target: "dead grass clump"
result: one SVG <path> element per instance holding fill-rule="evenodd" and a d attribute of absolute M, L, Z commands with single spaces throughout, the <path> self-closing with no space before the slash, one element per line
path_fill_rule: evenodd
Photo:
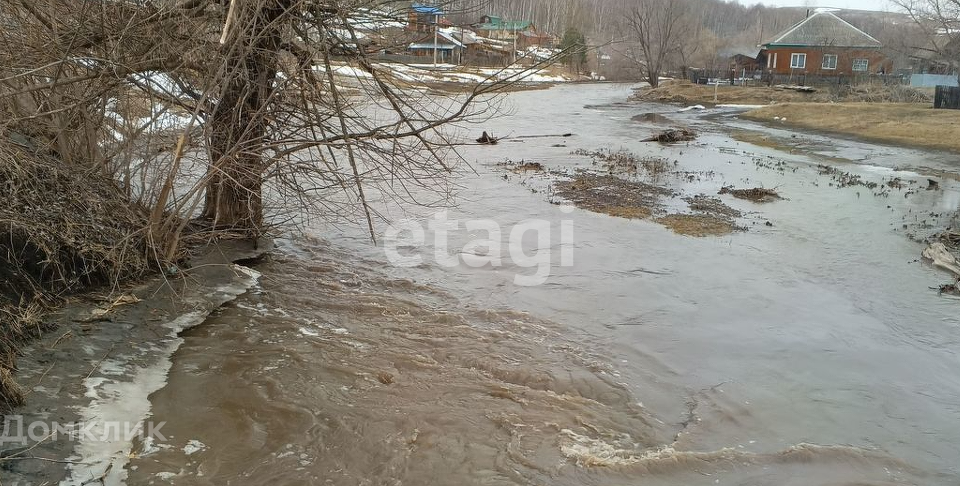
<path fill-rule="evenodd" d="M 642 141 L 647 142 L 655 141 L 661 143 L 674 143 L 684 141 L 690 141 L 696 139 L 697 135 L 695 131 L 685 128 L 672 128 L 660 132 L 642 140 Z"/>
<path fill-rule="evenodd" d="M 141 276 L 150 270 L 145 231 L 147 218 L 145 212 L 131 205 L 110 178 L 95 170 L 38 155 L 0 136 L 0 266 L 0 370 L 0 408 L 15 406 L 22 400 L 16 384 L 8 379 L 19 346 L 41 331 L 39 315 L 45 304 L 53 303 L 62 295 L 88 287 L 115 283 L 121 279 Z"/>
<path fill-rule="evenodd" d="M 698 195 L 684 198 L 693 214 L 671 214 L 655 220 L 679 234 L 698 237 L 726 235 L 743 228 L 737 226 L 734 219 L 741 217 L 741 212 L 724 204 L 720 199 L 703 195 Z"/>
<path fill-rule="evenodd" d="M 531 171 L 537 172 L 541 172 L 545 170 L 545 168 L 540 162 L 526 162 L 522 160 L 518 162 L 508 161 L 496 164 L 500 167 L 502 167 L 515 173 L 519 173 Z"/>
<path fill-rule="evenodd" d="M 703 195 L 697 195 L 692 197 L 688 197 L 684 199 L 692 211 L 705 214 L 709 214 L 731 218 L 737 218 L 742 216 L 741 212 L 723 203 L 720 199 Z"/>
<path fill-rule="evenodd" d="M 643 88 L 639 90 L 632 96 L 630 100 L 643 101 L 670 102 L 688 104 L 735 103 L 744 104 L 762 104 L 788 102 L 822 102 L 831 101 L 831 94 L 823 92 L 802 92 L 791 89 L 763 86 L 734 86 L 722 85 L 717 87 L 705 85 L 693 84 L 688 81 L 681 81 L 661 84 L 657 89 Z"/>
<path fill-rule="evenodd" d="M 512 170 L 515 172 L 520 172 L 533 171 L 540 172 L 544 170 L 544 166 L 538 162 L 521 162 L 513 167 Z"/>
<path fill-rule="evenodd" d="M 641 164 L 645 171 L 652 175 L 660 175 L 669 172 L 671 169 L 671 164 L 666 159 L 658 157 L 647 157 L 642 160 Z"/>
<path fill-rule="evenodd" d="M 736 225 L 731 221 L 727 219 L 707 214 L 670 214 L 657 219 L 657 222 L 671 229 L 676 233 L 689 236 L 703 237 L 706 236 L 720 236 L 732 233 L 737 229 Z"/>
<path fill-rule="evenodd" d="M 672 190 L 640 182 L 627 180 L 611 175 L 602 175 L 584 171 L 580 171 L 570 180 L 554 183 L 554 194 L 567 200 L 580 208 L 617 217 L 636 219 L 648 218 L 660 208 L 659 197 L 672 195 Z"/>
<path fill-rule="evenodd" d="M 928 92 L 912 87 L 898 84 L 888 85 L 881 83 L 865 83 L 843 87 L 839 93 L 839 97 L 842 101 L 853 102 L 911 103 L 932 103 L 933 98 Z"/>
<path fill-rule="evenodd" d="M 770 202 L 776 200 L 782 199 L 780 195 L 774 190 L 760 187 L 747 189 L 735 189 L 731 186 L 726 186 L 721 188 L 718 194 L 729 194 L 736 198 L 748 200 L 759 203 Z"/>
<path fill-rule="evenodd" d="M 960 248 L 960 230 L 949 228 L 934 236 L 934 240 L 941 242 L 948 248 L 956 250 Z"/>
<path fill-rule="evenodd" d="M 608 215 L 628 219 L 644 219 L 649 218 L 652 214 L 651 209 L 647 207 L 608 206 L 604 206 L 598 211 Z"/>
<path fill-rule="evenodd" d="M 594 165 L 602 165 L 604 170 L 611 174 L 635 174 L 638 170 L 640 159 L 635 155 L 625 150 L 615 151 L 605 149 L 590 151 L 583 149 L 577 149 L 572 154 L 590 157 Z"/>

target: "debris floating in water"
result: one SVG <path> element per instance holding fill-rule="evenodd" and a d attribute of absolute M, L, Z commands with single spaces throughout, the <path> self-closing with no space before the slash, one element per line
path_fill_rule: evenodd
<path fill-rule="evenodd" d="M 508 161 L 496 164 L 497 166 L 505 168 L 513 172 L 518 173 L 530 171 L 541 172 L 545 170 L 545 167 L 539 162 L 529 162 L 522 160 L 518 162 Z"/>
<path fill-rule="evenodd" d="M 760 187 L 747 189 L 734 189 L 733 186 L 723 186 L 717 194 L 730 194 L 736 198 L 749 200 L 755 202 L 769 202 L 783 198 L 774 190 Z"/>
<path fill-rule="evenodd" d="M 487 145 L 493 145 L 498 144 L 499 138 L 491 136 L 485 131 L 483 131 L 481 137 L 475 140 L 477 143 Z"/>
<path fill-rule="evenodd" d="M 660 132 L 642 140 L 645 142 L 650 142 L 654 141 L 662 143 L 671 143 L 683 141 L 689 141 L 694 140 L 697 136 L 695 131 L 685 128 L 672 128 Z"/>
<path fill-rule="evenodd" d="M 930 261 L 935 266 L 948 271 L 960 278 L 960 263 L 957 259 L 942 242 L 938 241 L 931 244 L 922 251 L 922 257 Z"/>

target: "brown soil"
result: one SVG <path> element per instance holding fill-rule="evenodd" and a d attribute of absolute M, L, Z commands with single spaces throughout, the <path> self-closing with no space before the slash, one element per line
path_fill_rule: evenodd
<path fill-rule="evenodd" d="M 957 128 L 960 124 L 960 110 L 934 110 L 930 105 L 911 103 L 788 103 L 756 109 L 743 114 L 743 118 L 802 128 L 846 134 L 877 142 L 946 150 L 960 152 L 960 136 Z"/>

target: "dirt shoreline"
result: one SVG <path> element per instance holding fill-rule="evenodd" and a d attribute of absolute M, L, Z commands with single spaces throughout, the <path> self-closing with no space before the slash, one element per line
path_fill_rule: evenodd
<path fill-rule="evenodd" d="M 710 105 L 719 104 L 738 104 L 761 105 L 780 103 L 826 103 L 849 102 L 890 103 L 921 103 L 932 102 L 932 91 L 899 85 L 864 84 L 849 86 L 811 88 L 785 85 L 761 86 L 699 85 L 685 81 L 665 83 L 656 88 L 639 88 L 630 99 L 634 101 L 673 102 L 687 105 L 696 104 Z"/>
<path fill-rule="evenodd" d="M 924 149 L 937 149 L 960 153 L 960 110 L 934 110 L 930 105 L 891 103 L 786 103 L 754 109 L 739 116 L 744 119 L 774 124 L 782 126 L 851 136 L 868 141 Z"/>
<path fill-rule="evenodd" d="M 31 423 L 84 424 L 112 422 L 139 423 L 149 418 L 149 394 L 164 383 L 170 357 L 181 341 L 180 332 L 203 323 L 210 314 L 256 285 L 258 273 L 234 262 L 249 263 L 262 258 L 273 245 L 236 240 L 218 243 L 198 251 L 190 266 L 177 278 L 159 276 L 124 290 L 125 304 L 112 306 L 109 312 L 100 316 L 105 301 L 89 293 L 78 296 L 67 305 L 45 318 L 51 329 L 24 347 L 16 378 L 27 391 L 26 404 L 13 410 L 4 419 L 21 423 L 25 433 Z M 58 483 L 71 477 L 79 482 L 120 480 L 126 473 L 123 466 L 132 450 L 133 442 L 110 435 L 109 425 L 92 429 L 91 441 L 76 440 L 63 436 L 48 440 L 6 441 L 0 449 L 0 468 L 6 481 Z M 101 436 L 109 435 L 111 440 L 93 440 Z"/>
<path fill-rule="evenodd" d="M 769 87 L 713 86 L 697 85 L 686 82 L 667 83 L 659 88 L 638 90 L 630 99 L 636 101 L 712 106 L 723 104 L 758 105 L 739 115 L 744 119 L 767 123 L 778 127 L 797 128 L 827 134 L 836 134 L 854 137 L 866 141 L 929 150 L 941 150 L 960 153 L 960 110 L 934 110 L 928 91 L 902 86 L 859 85 L 840 88 L 818 88 L 809 92 L 796 90 L 789 87 Z"/>

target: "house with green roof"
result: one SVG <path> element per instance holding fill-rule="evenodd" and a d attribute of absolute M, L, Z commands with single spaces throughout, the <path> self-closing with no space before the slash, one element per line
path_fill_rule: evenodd
<path fill-rule="evenodd" d="M 532 21 L 523 20 L 505 20 L 499 16 L 484 15 L 478 23 L 473 25 L 473 29 L 482 37 L 503 41 L 512 42 L 516 41 L 519 47 L 525 47 L 524 42 L 532 37 L 537 39 L 542 35 L 537 30 Z"/>

